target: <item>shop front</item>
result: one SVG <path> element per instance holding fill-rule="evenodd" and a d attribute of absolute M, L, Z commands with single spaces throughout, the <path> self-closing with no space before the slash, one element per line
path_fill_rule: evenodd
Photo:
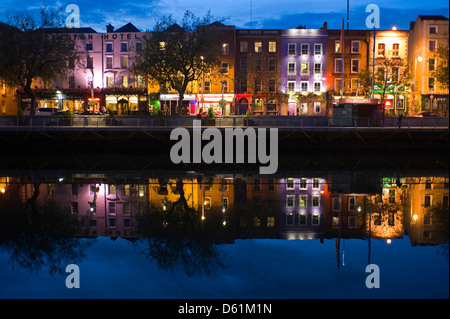
<path fill-rule="evenodd" d="M 168 115 L 176 115 L 179 98 L 179 94 L 160 94 L 159 99 L 160 103 L 160 107 L 163 112 Z M 195 94 L 185 94 L 183 101 L 182 114 L 196 114 L 197 97 Z"/>
<path fill-rule="evenodd" d="M 427 95 L 422 95 L 422 111 L 430 112 L 432 114 L 443 116 L 448 116 L 449 114 L 449 95 L 447 94 L 425 94 Z"/>
<path fill-rule="evenodd" d="M 214 112 L 219 115 L 229 115 L 234 113 L 233 107 L 234 99 L 234 94 L 197 94 L 197 102 L 196 113 L 203 112 L 207 112 L 211 106 Z M 221 102 L 222 99 L 226 102 Z"/>

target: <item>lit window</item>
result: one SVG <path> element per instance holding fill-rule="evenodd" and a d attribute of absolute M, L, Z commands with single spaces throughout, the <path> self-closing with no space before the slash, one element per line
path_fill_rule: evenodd
<path fill-rule="evenodd" d="M 294 43 L 289 43 L 288 46 L 288 55 L 291 56 L 295 56 L 296 54 L 296 44 Z"/>
<path fill-rule="evenodd" d="M 229 44 L 227 43 L 223 43 L 221 49 L 221 53 L 224 55 L 228 55 L 229 53 Z"/>
<path fill-rule="evenodd" d="M 269 45 L 268 52 L 271 53 L 275 53 L 276 51 L 276 42 L 274 41 L 269 41 Z"/>
<path fill-rule="evenodd" d="M 255 52 L 256 53 L 261 53 L 262 51 L 262 42 L 257 41 L 254 45 L 256 46 L 254 48 Z"/>

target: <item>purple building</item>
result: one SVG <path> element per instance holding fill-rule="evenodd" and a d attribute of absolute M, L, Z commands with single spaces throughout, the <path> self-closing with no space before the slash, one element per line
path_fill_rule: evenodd
<path fill-rule="evenodd" d="M 325 202 L 326 180 L 322 178 L 316 178 L 304 177 L 296 178 L 283 178 L 279 180 L 280 194 L 280 215 L 279 219 L 280 231 L 280 237 L 287 239 L 310 239 L 319 238 L 323 232 L 323 222 Z"/>
<path fill-rule="evenodd" d="M 320 29 L 290 29 L 282 30 L 281 35 L 281 93 L 288 94 L 289 97 L 281 115 L 325 115 L 326 100 L 324 96 L 326 91 L 326 51 L 327 35 L 326 24 Z M 316 99 L 311 93 L 317 95 Z"/>

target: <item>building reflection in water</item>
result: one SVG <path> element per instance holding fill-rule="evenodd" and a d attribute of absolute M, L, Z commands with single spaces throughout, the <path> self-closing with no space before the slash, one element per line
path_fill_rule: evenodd
<path fill-rule="evenodd" d="M 381 177 L 368 174 L 328 174 L 321 176 L 303 174 L 269 177 L 263 175 L 221 174 L 212 175 L 190 172 L 183 174 L 166 174 L 162 177 L 128 178 L 122 179 L 104 174 L 83 174 L 35 180 L 9 176 L 0 178 L 0 202 L 4 203 L 14 201 L 26 205 L 33 197 L 43 208 L 48 201 L 57 202 L 80 221 L 80 226 L 72 236 L 85 237 L 107 236 L 114 239 L 119 237 L 134 241 L 143 237 L 148 238 L 159 237 L 150 245 L 161 245 L 165 249 L 174 243 L 161 238 L 174 235 L 177 239 L 175 249 L 192 251 L 193 247 L 185 247 L 187 237 L 190 244 L 195 236 L 200 237 L 201 241 L 196 242 L 196 247 L 204 245 L 200 254 L 214 256 L 215 252 L 211 245 L 224 242 L 231 243 L 240 238 L 274 238 L 294 240 L 315 239 L 336 239 L 337 252 L 342 239 L 356 238 L 360 239 L 373 238 L 385 240 L 388 244 L 394 239 L 408 235 L 412 245 L 434 245 L 448 242 L 448 210 L 449 182 L 448 176 L 407 176 Z M 163 258 L 173 258 L 179 262 L 184 256 L 174 254 Z M 9 220 L 2 217 L 4 224 Z"/>

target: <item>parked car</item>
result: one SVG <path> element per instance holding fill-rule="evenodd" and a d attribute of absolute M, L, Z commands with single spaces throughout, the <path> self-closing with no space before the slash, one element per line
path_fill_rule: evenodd
<path fill-rule="evenodd" d="M 51 107 L 47 108 L 43 108 L 41 107 L 36 109 L 36 116 L 48 116 L 53 114 L 59 111 L 60 111 L 60 109 Z"/>
<path fill-rule="evenodd" d="M 63 115 L 67 112 L 65 111 L 60 110 L 58 111 L 57 111 L 51 114 L 54 115 Z"/>
<path fill-rule="evenodd" d="M 432 114 L 428 111 L 426 111 L 421 113 L 417 116 L 420 117 L 435 117 L 438 115 Z"/>

